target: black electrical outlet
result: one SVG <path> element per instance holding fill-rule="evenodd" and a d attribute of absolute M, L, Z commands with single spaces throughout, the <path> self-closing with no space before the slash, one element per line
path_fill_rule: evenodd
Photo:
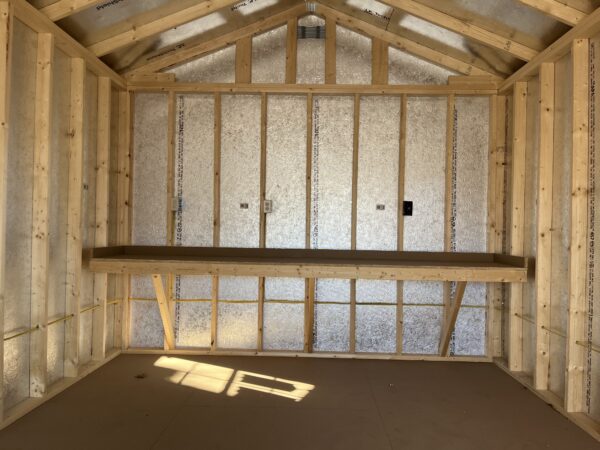
<path fill-rule="evenodd" d="M 413 214 L 413 202 L 411 201 L 404 201 L 403 204 L 403 216 L 412 216 Z"/>

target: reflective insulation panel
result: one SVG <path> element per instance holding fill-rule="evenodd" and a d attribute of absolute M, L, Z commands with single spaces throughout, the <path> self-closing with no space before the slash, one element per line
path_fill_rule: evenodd
<path fill-rule="evenodd" d="M 178 205 L 175 217 L 175 228 L 174 243 L 178 246 L 213 246 L 214 146 L 214 95 L 179 95 L 176 99 L 175 173 L 174 192 Z M 212 282 L 210 276 L 175 276 L 174 295 L 175 299 L 210 299 Z M 175 329 L 180 333 L 186 333 L 185 327 L 190 323 L 197 323 L 204 315 L 202 308 L 191 308 L 186 304 L 176 303 Z M 183 338 L 184 346 L 192 346 L 193 339 Z M 187 319 L 182 313 L 184 309 L 187 314 L 201 314 Z"/>
<path fill-rule="evenodd" d="M 257 345 L 258 323 L 258 303 L 227 303 L 219 302 L 218 307 L 217 340 L 217 347 L 221 349 L 256 349 Z"/>
<path fill-rule="evenodd" d="M 412 85 L 412 84 L 437 85 L 442 85 L 447 84 L 448 78 L 450 76 L 459 74 L 426 61 L 394 47 L 390 46 L 388 51 L 389 71 L 388 78 L 389 84 Z"/>
<path fill-rule="evenodd" d="M 305 279 L 301 278 L 265 278 L 265 300 L 274 300 L 297 301 L 304 300 L 305 292 Z"/>
<path fill-rule="evenodd" d="M 176 345 L 179 347 L 210 348 L 211 344 L 211 302 L 179 302 L 177 305 L 177 316 Z"/>
<path fill-rule="evenodd" d="M 489 142 L 489 122 L 490 102 L 488 97 L 455 97 L 456 153 L 456 252 L 485 252 L 487 248 L 487 183 Z"/>
<path fill-rule="evenodd" d="M 451 232 L 451 244 L 454 251 L 461 252 L 487 252 L 487 219 L 488 201 L 487 197 L 488 177 L 481 174 L 488 174 L 489 142 L 489 122 L 490 102 L 488 97 L 455 97 L 453 158 L 455 162 L 452 176 L 456 181 L 452 194 L 452 213 L 455 225 Z M 467 283 L 462 305 L 476 305 L 482 307 L 477 310 L 462 308 L 457 321 L 451 346 L 451 354 L 480 355 L 485 353 L 486 327 L 485 321 L 486 313 L 485 309 L 488 286 L 484 283 Z"/>
<path fill-rule="evenodd" d="M 221 163 L 221 222 L 220 227 L 221 247 L 259 247 L 260 188 L 261 115 L 261 97 L 254 95 L 222 95 Z"/>
<path fill-rule="evenodd" d="M 271 202 L 272 208 L 266 215 L 266 247 L 271 248 L 304 248 L 306 239 L 306 180 L 307 136 L 307 100 L 305 96 L 289 96 L 269 95 L 267 107 L 267 148 L 266 171 L 266 201 Z"/>
<path fill-rule="evenodd" d="M 311 221 L 311 247 L 325 249 L 349 249 L 351 244 L 352 182 L 354 100 L 352 97 L 316 96 L 314 100 L 313 113 L 313 159 Z"/>
<path fill-rule="evenodd" d="M 462 306 L 459 312 L 455 326 L 455 330 L 452 341 L 451 354 L 458 355 L 481 356 L 486 355 L 486 309 L 483 307 L 466 307 Z"/>
<path fill-rule="evenodd" d="M 219 278 L 219 288 L 218 292 L 219 300 L 230 300 L 237 301 L 241 300 L 250 301 L 257 301 L 258 297 L 258 278 L 254 277 L 236 277 L 224 276 Z"/>
<path fill-rule="evenodd" d="M 304 304 L 288 303 L 271 303 L 267 301 L 264 305 L 263 346 L 265 350 L 277 350 L 302 351 L 304 344 Z"/>
<path fill-rule="evenodd" d="M 231 45 L 198 59 L 187 62 L 167 71 L 175 74 L 177 81 L 181 82 L 214 83 L 231 83 L 235 82 L 235 45 Z"/>
<path fill-rule="evenodd" d="M 314 339 L 314 350 L 318 352 L 349 352 L 349 346 L 350 305 L 328 304 L 315 304 Z"/>
<path fill-rule="evenodd" d="M 409 354 L 437 354 L 439 346 L 441 329 L 441 324 L 443 312 L 443 308 L 434 306 L 413 306 L 405 305 L 403 308 L 403 352 Z"/>
<path fill-rule="evenodd" d="M 440 252 L 444 250 L 445 177 L 446 161 L 447 100 L 443 97 L 409 97 L 407 101 L 407 128 L 405 162 L 404 201 L 413 201 L 413 216 L 404 216 L 404 239 L 403 246 L 405 251 L 421 251 Z M 403 307 L 403 352 L 408 353 L 436 353 L 439 342 L 439 335 L 441 327 L 442 308 L 435 306 Z M 404 281 L 403 286 L 403 300 L 405 304 L 418 304 L 422 305 L 443 304 L 443 282 Z"/>
<path fill-rule="evenodd" d="M 253 37 L 252 42 L 252 83 L 284 83 L 286 71 L 286 48 L 287 26 L 283 26 Z"/>
<path fill-rule="evenodd" d="M 132 232 L 132 245 L 166 245 L 167 214 L 157 214 L 156 211 L 166 211 L 167 203 L 168 98 L 165 94 L 150 94 L 144 93 L 135 95 L 133 146 Z M 150 276 L 131 276 L 131 298 L 155 298 Z"/>
<path fill-rule="evenodd" d="M 297 46 L 297 84 L 322 84 L 325 80 L 325 39 L 314 39 L 298 39 Z M 310 27 L 319 26 L 325 27 L 325 21 L 317 16 L 310 15 L 298 19 L 298 25 Z"/>
<path fill-rule="evenodd" d="M 441 252 L 444 248 L 445 171 L 446 139 L 446 123 L 447 101 L 445 97 L 409 97 L 407 103 L 407 115 L 405 196 L 404 200 L 413 202 L 413 215 L 404 217 L 404 251 L 420 251 Z"/>
<path fill-rule="evenodd" d="M 6 260 L 11 262 L 5 265 L 4 308 L 4 332 L 13 334 L 21 329 L 30 327 L 32 211 L 33 179 L 33 151 L 35 140 L 33 123 L 35 123 L 35 103 L 29 100 L 35 99 L 37 50 L 37 34 L 15 18 L 13 22 L 13 50 L 10 76 L 11 86 L 8 99 L 11 116 L 8 127 L 7 177 L 6 181 L 7 195 L 6 234 L 11 237 L 6 239 Z M 4 363 L 3 386 L 5 408 L 10 408 L 29 396 L 29 334 L 4 342 Z"/>
<path fill-rule="evenodd" d="M 130 301 L 130 347 L 135 348 L 163 348 L 164 344 L 164 332 L 157 301 L 144 300 L 140 301 Z"/>
<path fill-rule="evenodd" d="M 354 32 L 338 25 L 336 28 L 336 82 L 339 84 L 371 84 L 371 39 L 363 35 Z"/>
<path fill-rule="evenodd" d="M 398 180 L 400 133 L 400 97 L 369 96 L 361 98 L 360 107 L 357 194 L 357 250 L 397 250 Z"/>
<path fill-rule="evenodd" d="M 356 280 L 356 303 L 396 303 L 397 298 L 396 295 L 397 281 L 391 280 Z"/>
<path fill-rule="evenodd" d="M 317 279 L 315 287 L 315 301 L 314 330 L 313 334 L 315 351 L 334 352 L 345 352 L 349 350 L 350 316 L 350 280 L 336 279 Z"/>
<path fill-rule="evenodd" d="M 358 304 L 356 308 L 356 352 L 362 352 L 395 353 L 396 349 L 396 305 L 384 306 L 362 305 Z"/>

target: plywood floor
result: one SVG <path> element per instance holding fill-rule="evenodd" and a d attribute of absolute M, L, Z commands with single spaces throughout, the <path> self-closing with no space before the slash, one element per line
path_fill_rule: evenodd
<path fill-rule="evenodd" d="M 0 449 L 170 449 L 350 450 L 511 449 L 600 449 L 598 443 L 495 366 L 481 363 L 443 363 L 239 357 L 168 357 L 123 355 L 119 357 L 0 433 Z"/>

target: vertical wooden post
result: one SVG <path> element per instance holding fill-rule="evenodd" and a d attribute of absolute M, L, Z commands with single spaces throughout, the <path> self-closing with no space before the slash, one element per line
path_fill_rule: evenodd
<path fill-rule="evenodd" d="M 49 235 L 49 199 L 50 149 L 52 121 L 52 102 L 54 43 L 53 34 L 39 33 L 38 38 L 37 65 L 36 76 L 34 166 L 33 181 L 33 208 L 31 298 L 31 327 L 39 326 L 39 330 L 31 334 L 30 347 L 30 397 L 40 397 L 45 394 L 47 386 L 47 331 L 48 313 L 47 309 L 48 291 Z"/>
<path fill-rule="evenodd" d="M 174 91 L 169 91 L 168 96 L 168 121 L 167 130 L 168 135 L 167 160 L 167 172 L 166 176 L 167 182 L 167 211 L 165 212 L 167 219 L 167 245 L 172 247 L 175 243 L 175 222 L 176 214 L 173 202 L 175 195 L 175 132 L 177 118 L 176 113 L 176 96 Z M 167 282 L 166 295 L 166 302 L 168 313 L 172 322 L 175 313 L 175 302 L 173 301 L 174 279 L 174 274 L 168 274 L 166 277 Z M 166 350 L 169 346 L 167 334 L 165 333 L 163 345 Z M 175 342 L 174 341 L 171 348 L 175 348 Z"/>
<path fill-rule="evenodd" d="M 505 96 L 498 96 L 495 102 L 494 117 L 495 124 L 493 156 L 489 170 L 495 173 L 490 177 L 494 184 L 492 191 L 495 200 L 489 203 L 493 215 L 492 219 L 493 227 L 491 228 L 492 236 L 490 236 L 490 252 L 503 253 L 504 219 L 504 205 L 507 200 L 505 196 L 504 181 L 506 150 L 506 110 L 507 100 Z M 492 357 L 502 357 L 502 286 L 499 282 L 491 285 L 490 290 L 491 301 L 489 307 L 490 312 L 488 346 L 488 354 Z"/>
<path fill-rule="evenodd" d="M 455 97 L 452 93 L 447 99 L 446 138 L 445 184 L 444 229 L 444 252 L 452 252 L 452 179 L 454 167 L 453 155 L 454 147 L 454 123 L 455 101 Z M 443 314 L 442 323 L 446 323 L 448 317 L 451 312 L 452 307 L 451 286 L 451 282 L 445 282 L 443 290 L 444 307 Z"/>
<path fill-rule="evenodd" d="M 286 49 L 286 72 L 285 79 L 286 84 L 295 84 L 297 79 L 297 34 L 298 18 L 293 18 L 288 21 L 287 26 Z"/>
<path fill-rule="evenodd" d="M 325 55 L 325 84 L 336 84 L 336 24 L 335 19 L 328 17 L 326 19 Z"/>
<path fill-rule="evenodd" d="M 214 146 L 213 177 L 213 247 L 220 247 L 220 199 L 221 177 L 221 97 L 221 93 L 214 93 Z M 212 276 L 211 303 L 211 350 L 215 351 L 217 347 L 218 304 L 219 276 Z"/>
<path fill-rule="evenodd" d="M 83 129 L 86 65 L 84 59 L 72 58 L 71 64 L 70 134 L 69 165 L 68 217 L 67 222 L 67 264 L 66 275 L 67 279 L 66 300 L 66 314 L 73 317 L 66 322 L 65 341 L 65 376 L 74 377 L 78 375 L 79 355 L 79 344 L 78 335 L 79 331 L 80 293 L 82 266 L 82 201 L 83 179 Z"/>
<path fill-rule="evenodd" d="M 400 124 L 399 155 L 398 178 L 398 195 L 397 218 L 397 251 L 403 251 L 404 229 L 404 223 L 403 206 L 405 187 L 405 168 L 407 117 L 407 95 L 401 95 Z M 403 350 L 403 304 L 404 300 L 403 291 L 403 281 L 397 281 L 396 338 L 396 354 L 402 354 Z"/>
<path fill-rule="evenodd" d="M 108 245 L 109 194 L 110 146 L 111 79 L 104 77 L 98 77 L 98 110 L 96 182 L 96 218 L 95 247 L 104 247 Z M 108 284 L 108 274 L 96 273 L 94 277 L 94 304 L 97 308 L 93 312 L 92 359 L 97 360 L 104 360 L 106 353 L 106 308 Z"/>
<path fill-rule="evenodd" d="M 372 84 L 381 85 L 388 84 L 388 44 L 380 39 L 372 38 Z"/>
<path fill-rule="evenodd" d="M 306 187 L 305 232 L 305 248 L 311 249 L 311 232 L 312 178 L 312 173 L 313 167 L 312 163 L 313 153 L 313 95 L 309 93 L 307 96 L 307 114 L 306 121 L 307 125 L 306 166 Z M 304 352 L 313 352 L 314 311 L 315 291 L 316 279 L 305 279 L 305 302 L 304 341 Z"/>
<path fill-rule="evenodd" d="M 495 233 L 496 229 L 496 203 L 501 200 L 499 197 L 500 193 L 496 192 L 496 175 L 497 142 L 499 133 L 498 122 L 500 119 L 498 116 L 498 96 L 493 94 L 490 98 L 489 118 L 488 179 L 487 216 L 487 253 L 495 253 L 496 247 Z M 499 285 L 496 283 L 488 283 L 486 288 L 487 292 L 487 308 L 488 312 L 487 316 L 486 337 L 486 354 L 491 357 L 493 353 L 493 342 L 495 338 L 495 333 L 500 330 L 494 327 L 499 316 L 498 312 L 495 307 Z"/>
<path fill-rule="evenodd" d="M 535 264 L 536 276 L 535 280 L 536 298 L 536 358 L 534 378 L 535 388 L 539 390 L 548 390 L 550 357 L 549 353 L 550 339 L 549 329 L 550 324 L 552 246 L 553 177 L 554 163 L 554 102 L 555 84 L 554 80 L 555 68 L 553 63 L 543 63 L 540 68 L 539 80 L 540 84 L 540 111 L 538 191 L 536 266 Z"/>
<path fill-rule="evenodd" d="M 527 82 L 517 82 L 514 86 L 513 97 L 513 135 L 511 189 L 511 220 L 510 253 L 516 256 L 523 256 L 524 250 L 524 215 L 525 193 L 525 160 L 527 129 Z M 523 308 L 523 285 L 519 283 L 510 283 L 509 294 L 509 321 L 508 364 L 511 371 L 522 371 L 523 363 L 523 322 L 521 317 Z"/>
<path fill-rule="evenodd" d="M 357 205 L 358 183 L 358 171 L 360 120 L 360 104 L 361 98 L 359 94 L 354 95 L 354 126 L 352 170 L 352 202 L 351 225 L 351 249 L 356 251 L 357 235 Z M 357 280 L 353 278 L 350 282 L 350 353 L 356 353 L 356 286 Z"/>
<path fill-rule="evenodd" d="M 10 81 L 12 45 L 12 9 L 9 1 L 0 1 L 0 333 L 4 335 L 4 311 L 5 289 L 6 243 L 6 216 L 8 161 L 8 143 L 9 115 Z M 4 347 L 3 344 L 0 348 L 0 373 L 4 373 Z M 4 409 L 3 404 L 3 389 L 0 389 L 0 421 L 2 418 Z"/>
<path fill-rule="evenodd" d="M 260 165 L 260 203 L 259 208 L 260 212 L 259 227 L 259 248 L 265 248 L 266 244 L 266 227 L 267 217 L 265 212 L 266 190 L 267 164 L 267 119 L 268 97 L 264 92 L 261 96 L 261 142 Z M 265 295 L 265 277 L 259 277 L 258 296 L 258 321 L 257 348 L 259 352 L 263 350 L 264 307 Z"/>
<path fill-rule="evenodd" d="M 305 314 L 304 337 L 304 353 L 312 353 L 314 344 L 313 339 L 314 320 L 315 298 L 315 278 L 307 279 L 307 284 L 305 296 L 305 308 L 306 312 Z"/>
<path fill-rule="evenodd" d="M 569 252 L 569 311 L 567 335 L 565 406 L 567 412 L 583 412 L 585 407 L 584 388 L 585 382 L 586 350 L 584 346 L 578 345 L 576 341 L 588 341 L 585 333 L 587 309 L 586 299 L 587 261 L 588 172 L 589 130 L 589 39 L 579 39 L 574 41 L 571 49 L 573 72 L 573 123 L 571 211 L 571 232 Z"/>
<path fill-rule="evenodd" d="M 119 245 L 127 245 L 131 242 L 129 238 L 130 232 L 130 223 L 129 219 L 130 209 L 130 198 L 131 138 L 131 95 L 126 91 L 119 92 L 119 128 L 118 183 L 117 204 L 118 224 L 117 239 Z M 130 294 L 129 283 L 130 277 L 122 274 L 119 278 L 121 301 L 121 325 L 120 342 L 114 343 L 125 351 L 129 346 L 129 300 Z"/>
<path fill-rule="evenodd" d="M 252 36 L 247 36 L 236 41 L 236 51 L 235 74 L 235 83 L 251 83 L 252 65 Z"/>

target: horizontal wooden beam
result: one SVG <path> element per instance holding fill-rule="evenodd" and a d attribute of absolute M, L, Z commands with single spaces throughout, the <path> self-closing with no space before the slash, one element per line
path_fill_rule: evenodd
<path fill-rule="evenodd" d="M 511 282 L 520 283 L 527 280 L 528 262 L 525 258 L 483 253 L 445 253 L 311 250 L 184 247 L 136 246 L 94 248 L 86 263 L 91 270 L 98 273 L 163 274 L 237 276 L 367 279 L 453 281 Z"/>
<path fill-rule="evenodd" d="M 324 358 L 370 360 L 394 360 L 417 361 L 441 361 L 487 363 L 492 362 L 492 358 L 485 356 L 452 356 L 442 357 L 438 355 L 408 354 L 403 354 L 399 355 L 395 354 L 359 353 L 354 354 L 350 353 L 319 352 L 307 353 L 300 352 L 270 351 L 261 352 L 254 350 L 219 350 L 185 349 L 168 350 L 158 349 L 136 348 L 130 348 L 121 354 L 142 355 L 208 355 L 231 356 L 254 356 L 306 358 Z"/>
<path fill-rule="evenodd" d="M 522 60 L 528 61 L 534 58 L 538 52 L 531 48 L 514 40 L 495 33 L 472 23 L 467 22 L 458 18 L 445 13 L 413 0 L 383 0 L 386 4 L 420 18 L 434 24 L 494 48 L 504 51 Z"/>
<path fill-rule="evenodd" d="M 185 24 L 232 5 L 238 2 L 237 0 L 206 0 L 198 3 L 182 2 L 182 7 L 165 15 L 165 11 L 169 11 L 172 7 L 169 3 L 164 7 L 149 12 L 140 16 L 140 20 L 133 18 L 126 19 L 123 23 L 117 24 L 113 27 L 119 32 L 89 46 L 88 49 L 97 56 L 102 56 L 115 51 L 132 43 L 161 33 Z"/>
<path fill-rule="evenodd" d="M 72 15 L 98 4 L 105 2 L 107 0 L 60 0 L 40 9 L 40 11 L 53 21 L 57 21 L 64 18 Z"/>
<path fill-rule="evenodd" d="M 421 44 L 407 38 L 391 32 L 372 24 L 368 23 L 334 8 L 320 4 L 316 4 L 315 9 L 316 13 L 335 20 L 339 24 L 347 28 L 370 37 L 376 38 L 413 55 L 431 62 L 437 65 L 465 75 L 495 75 L 494 73 L 483 70 L 468 62 L 461 60 L 432 48 Z"/>
<path fill-rule="evenodd" d="M 500 85 L 499 92 L 504 93 L 512 88 L 517 81 L 525 80 L 529 77 L 534 76 L 543 62 L 555 62 L 571 51 L 572 42 L 578 39 L 592 37 L 600 32 L 600 8 L 587 16 L 577 25 L 548 47 L 515 73 L 508 78 Z"/>
<path fill-rule="evenodd" d="M 143 60 L 135 64 L 127 74 L 154 72 L 182 64 L 190 60 L 215 51 L 225 47 L 236 43 L 239 39 L 268 31 L 286 23 L 290 20 L 306 13 L 306 8 L 305 4 L 300 4 L 276 14 L 261 19 L 240 28 L 237 28 L 223 35 L 213 39 L 195 42 L 191 41 L 187 41 L 176 46 L 163 49 L 145 56 Z"/>
<path fill-rule="evenodd" d="M 15 17 L 32 29 L 39 33 L 48 33 L 53 34 L 56 47 L 71 57 L 80 58 L 85 60 L 87 68 L 97 75 L 110 78 L 115 85 L 121 89 L 125 89 L 126 85 L 125 79 L 116 73 L 73 38 L 59 27 L 47 17 L 25 0 L 11 0 L 14 10 Z"/>
<path fill-rule="evenodd" d="M 565 3 L 555 0 L 517 0 L 521 3 L 544 13 L 570 26 L 574 26 L 580 22 L 586 15 L 585 13 L 565 4 Z"/>
<path fill-rule="evenodd" d="M 480 85 L 467 86 L 463 85 L 338 85 L 327 85 L 323 84 L 311 85 L 289 84 L 243 84 L 221 83 L 215 84 L 191 83 L 131 82 L 128 86 L 129 90 L 135 92 L 153 91 L 157 92 L 200 93 L 216 92 L 227 93 L 259 93 L 282 94 L 306 94 L 310 93 L 324 95 L 352 95 L 356 94 L 371 95 L 398 95 L 402 94 L 419 95 L 447 95 L 451 94 L 462 95 L 494 95 L 498 91 L 490 86 Z"/>

